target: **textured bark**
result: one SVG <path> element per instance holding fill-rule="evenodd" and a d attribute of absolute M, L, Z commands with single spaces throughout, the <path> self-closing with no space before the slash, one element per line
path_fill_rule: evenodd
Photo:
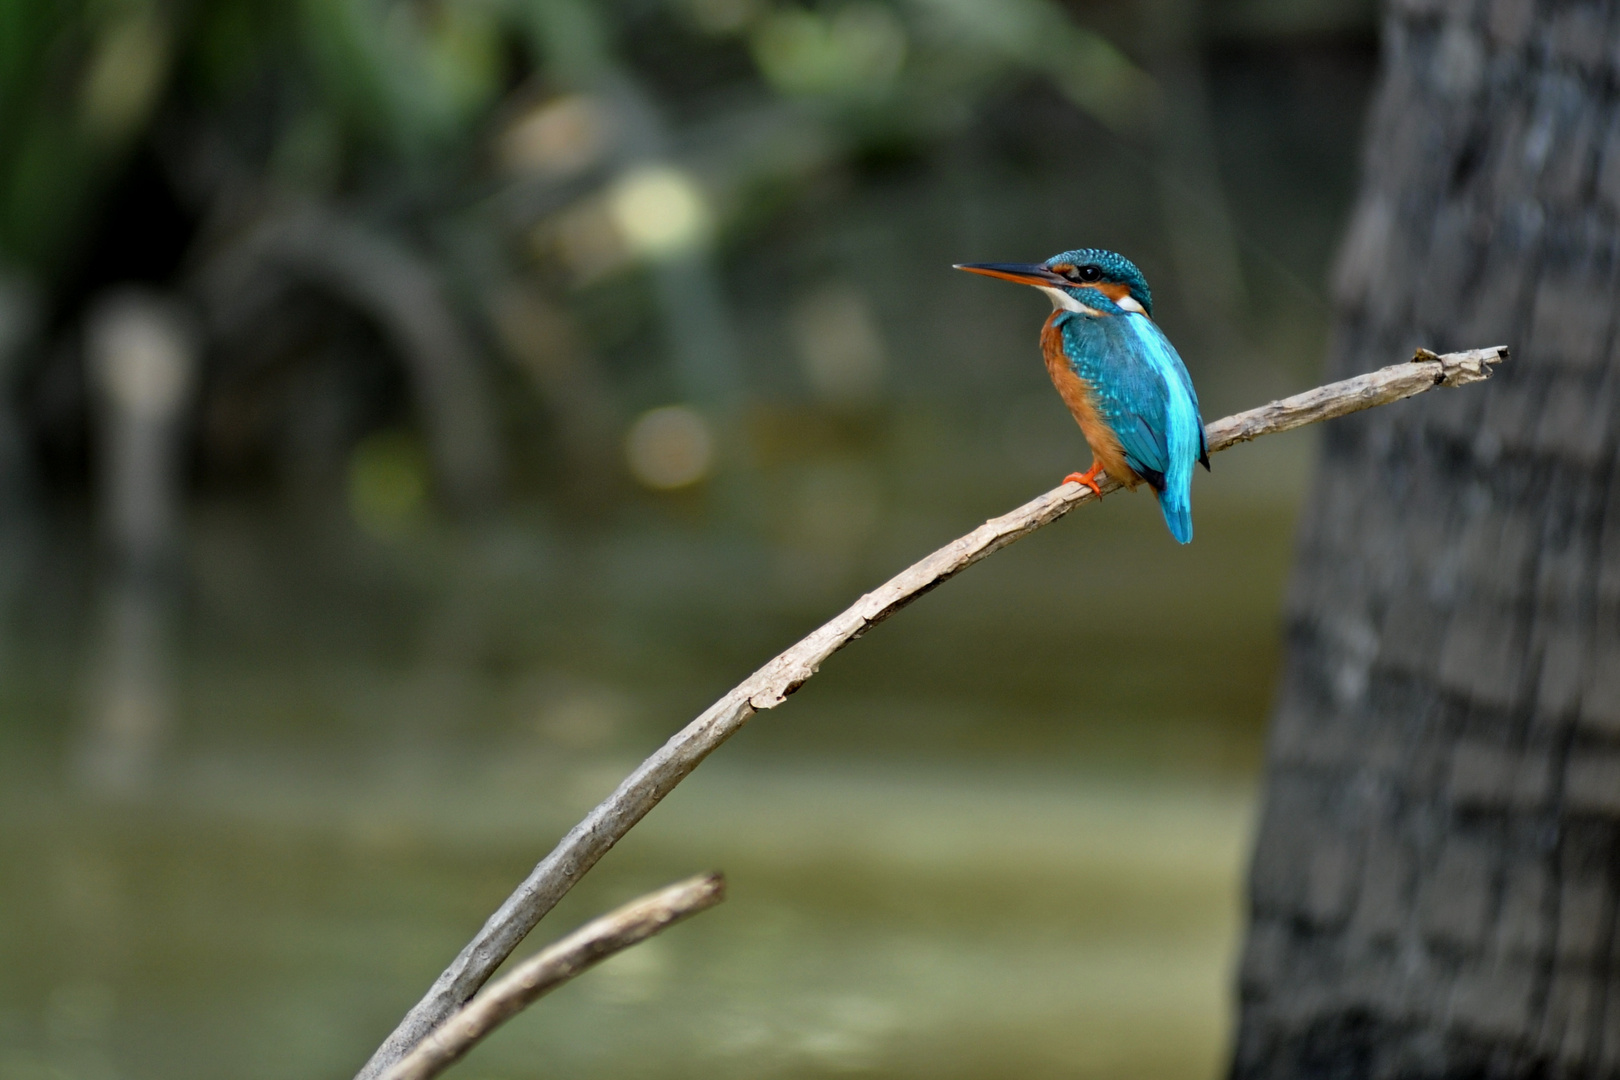
<path fill-rule="evenodd" d="M 1346 373 L 1414 344 L 1507 341 L 1515 357 L 1481 393 L 1429 396 L 1330 425 L 1305 518 L 1289 605 L 1288 655 L 1272 730 L 1266 803 L 1251 875 L 1251 925 L 1241 968 L 1241 1016 L 1233 1074 L 1241 1080 L 1305 1077 L 1620 1077 L 1620 991 L 1616 913 L 1620 890 L 1620 481 L 1616 481 L 1615 277 L 1620 230 L 1620 108 L 1615 100 L 1620 37 L 1613 5 L 1582 0 L 1406 0 L 1387 12 L 1384 73 L 1370 121 L 1364 181 L 1335 282 L 1339 318 L 1329 373 Z"/>

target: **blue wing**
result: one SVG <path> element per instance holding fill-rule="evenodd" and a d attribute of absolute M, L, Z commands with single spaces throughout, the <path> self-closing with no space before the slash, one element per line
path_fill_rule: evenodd
<path fill-rule="evenodd" d="M 1156 491 L 1166 522 L 1176 539 L 1184 543 L 1191 539 L 1190 486 L 1193 464 L 1208 461 L 1204 430 L 1190 378 L 1176 350 L 1151 319 L 1135 312 L 1116 315 L 1069 318 L 1063 326 L 1065 348 L 1077 374 L 1095 390 L 1100 408 L 1119 439 L 1128 462 Z"/>

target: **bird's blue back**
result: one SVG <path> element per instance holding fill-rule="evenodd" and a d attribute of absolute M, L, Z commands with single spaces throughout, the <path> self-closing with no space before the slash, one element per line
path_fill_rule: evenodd
<path fill-rule="evenodd" d="M 1119 440 L 1130 466 L 1155 489 L 1168 528 L 1180 543 L 1192 540 L 1190 489 L 1193 466 L 1201 459 L 1207 459 L 1203 426 L 1192 382 L 1178 353 L 1150 317 L 1102 302 L 1114 312 L 1094 316 L 1069 310 L 1058 314 L 1064 351 L 1074 372 L 1094 390 L 1098 407 Z"/>

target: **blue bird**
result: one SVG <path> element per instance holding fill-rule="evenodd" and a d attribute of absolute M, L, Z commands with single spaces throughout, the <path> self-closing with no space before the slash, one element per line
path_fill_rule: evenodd
<path fill-rule="evenodd" d="M 1204 428 L 1192 382 L 1178 353 L 1153 320 L 1151 292 L 1139 268 L 1120 255 L 1100 249 L 1076 249 L 1035 264 L 957 264 L 954 268 L 1033 286 L 1047 294 L 1054 307 L 1041 332 L 1041 346 L 1051 380 L 1078 423 L 1094 457 L 1089 471 L 1064 477 L 1102 494 L 1097 476 L 1101 471 L 1132 489 L 1144 481 L 1154 490 L 1170 532 L 1181 544 L 1192 540 L 1190 488 L 1194 462 L 1209 466 Z"/>

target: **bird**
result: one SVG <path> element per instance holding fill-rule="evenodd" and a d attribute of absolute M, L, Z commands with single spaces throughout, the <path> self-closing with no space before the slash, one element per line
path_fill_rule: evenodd
<path fill-rule="evenodd" d="M 1132 490 L 1145 481 L 1155 493 L 1170 534 L 1183 545 L 1193 538 L 1190 492 L 1194 462 L 1209 468 L 1207 443 L 1194 386 L 1177 351 L 1154 320 L 1151 292 L 1143 273 L 1125 257 L 1103 249 L 1085 248 L 1062 252 L 1041 263 L 992 263 L 954 264 L 955 269 L 1033 286 L 1049 296 L 1053 309 L 1043 325 L 1040 342 L 1048 373 L 1063 401 L 1077 421 L 1094 457 L 1089 471 L 1064 477 L 1102 496 L 1099 474 L 1104 473 Z"/>

